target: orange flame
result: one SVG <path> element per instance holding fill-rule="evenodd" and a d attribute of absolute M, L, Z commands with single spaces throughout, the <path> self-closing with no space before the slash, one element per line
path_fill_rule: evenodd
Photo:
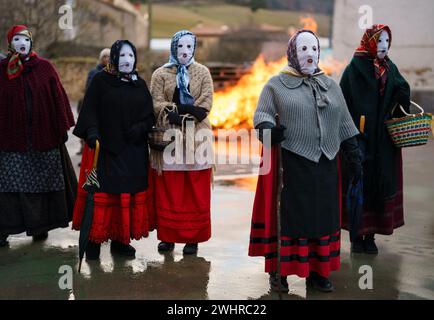
<path fill-rule="evenodd" d="M 265 62 L 264 58 L 261 54 L 255 61 L 249 73 L 243 76 L 234 86 L 228 87 L 221 91 L 215 92 L 213 107 L 210 116 L 211 125 L 215 128 L 221 128 L 228 129 L 244 125 L 249 127 L 253 127 L 253 115 L 257 105 L 261 91 L 271 77 L 278 74 L 287 64 L 287 58 L 283 57 L 277 61 Z M 319 67 L 328 75 L 341 73 L 346 63 L 338 61 L 329 56 L 319 63 Z"/>
<path fill-rule="evenodd" d="M 228 129 L 241 126 L 253 127 L 253 115 L 262 89 L 271 77 L 278 74 L 287 64 L 287 58 L 283 57 L 277 61 L 265 62 L 264 58 L 261 54 L 255 61 L 249 73 L 240 78 L 236 85 L 228 87 L 221 91 L 215 92 L 213 107 L 210 116 L 211 125 L 215 128 L 221 128 Z M 338 74 L 344 69 L 345 62 L 338 61 L 329 56 L 319 62 L 319 66 L 327 75 Z M 305 29 L 317 32 L 318 26 L 317 22 L 310 16 L 300 17 L 300 22 Z"/>
<path fill-rule="evenodd" d="M 242 77 L 235 86 L 229 87 L 214 94 L 214 101 L 212 111 L 210 115 L 211 124 L 215 127 L 223 128 L 227 129 L 247 123 L 248 126 L 253 127 L 253 115 L 261 91 L 264 86 L 271 77 L 279 72 L 287 62 L 285 57 L 277 61 L 266 63 L 263 56 L 261 54 L 256 60 L 253 65 L 250 72 Z"/>
<path fill-rule="evenodd" d="M 300 24 L 301 24 L 303 29 L 309 30 L 315 33 L 317 33 L 318 27 L 318 25 L 314 18 L 310 16 L 306 16 L 304 17 L 300 17 Z"/>

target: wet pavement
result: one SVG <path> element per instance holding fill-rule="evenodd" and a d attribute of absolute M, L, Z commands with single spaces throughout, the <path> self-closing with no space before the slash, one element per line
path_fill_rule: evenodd
<path fill-rule="evenodd" d="M 160 255 L 157 251 L 158 240 L 154 231 L 147 239 L 131 242 L 137 250 L 136 259 L 132 260 L 112 256 L 108 242 L 103 244 L 100 261 L 83 262 L 82 273 L 77 273 L 78 232 L 73 232 L 70 228 L 51 231 L 47 241 L 35 243 L 24 234 L 9 236 L 10 248 L 0 248 L 0 299 L 278 299 L 277 295 L 269 291 L 268 276 L 264 271 L 264 258 L 252 258 L 247 256 L 251 214 L 256 178 L 250 177 L 238 178 L 234 175 L 221 175 L 218 170 L 212 197 L 212 221 L 213 233 L 211 241 L 199 245 L 198 256 L 182 256 L 182 245 L 177 245 L 173 254 Z M 341 260 L 341 270 L 332 274 L 331 278 L 336 290 L 329 294 L 306 291 L 305 280 L 294 276 L 288 278 L 290 293 L 283 299 L 434 299 L 434 141 L 427 146 L 405 150 L 404 156 L 406 225 L 398 230 L 391 236 L 376 236 L 380 252 L 378 256 L 363 255 L 351 255 L 349 251 L 348 232 L 343 232 Z M 363 290 L 359 289 L 359 268 L 364 265 L 372 266 L 373 273 L 373 290 Z M 62 275 L 59 271 L 60 266 L 70 266 L 73 271 L 73 289 L 59 289 L 59 280 Z M 76 166 L 80 159 L 75 154 L 79 146 L 77 140 L 71 138 L 67 145 Z"/>

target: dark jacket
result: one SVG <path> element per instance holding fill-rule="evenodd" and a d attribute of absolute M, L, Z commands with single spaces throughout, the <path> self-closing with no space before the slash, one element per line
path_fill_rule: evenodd
<path fill-rule="evenodd" d="M 354 57 L 343 73 L 340 84 L 350 112 L 357 127 L 359 128 L 361 115 L 366 116 L 365 133 L 362 141 L 365 145 L 365 153 L 366 161 L 364 165 L 364 185 L 366 202 L 372 204 L 382 202 L 386 199 L 391 197 L 397 192 L 397 178 L 396 163 L 402 151 L 395 147 L 387 131 L 384 121 L 391 118 L 393 108 L 398 102 L 408 110 L 410 102 L 410 86 L 402 76 L 393 62 L 387 58 L 387 62 L 389 66 L 389 72 L 384 95 L 380 97 L 379 90 L 379 81 L 375 77 L 374 65 L 372 60 L 360 57 Z M 395 116 L 402 116 L 398 110 Z"/>
<path fill-rule="evenodd" d="M 101 147 L 109 151 L 114 154 L 119 154 L 129 142 L 128 135 L 129 130 L 134 126 L 141 125 L 149 130 L 151 129 L 154 123 L 154 118 L 152 98 L 145 81 L 139 77 L 137 81 L 131 82 L 124 82 L 117 77 L 104 71 L 96 74 L 93 79 L 85 95 L 82 108 L 73 133 L 78 137 L 86 140 L 89 132 L 96 132 L 101 143 Z"/>

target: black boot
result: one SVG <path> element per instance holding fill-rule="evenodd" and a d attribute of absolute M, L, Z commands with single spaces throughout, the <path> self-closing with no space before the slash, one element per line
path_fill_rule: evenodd
<path fill-rule="evenodd" d="M 364 252 L 368 254 L 378 254 L 378 248 L 376 245 L 375 241 L 374 234 L 370 234 L 372 235 L 366 235 L 364 241 Z"/>
<path fill-rule="evenodd" d="M 33 236 L 33 241 L 37 242 L 46 240 L 48 237 L 48 232 L 46 232 L 36 235 Z"/>
<path fill-rule="evenodd" d="M 332 284 L 329 279 L 322 276 L 315 272 L 310 272 L 309 276 L 306 280 L 306 284 L 308 288 L 316 289 L 316 290 L 327 293 L 334 291 L 334 288 Z"/>
<path fill-rule="evenodd" d="M 114 253 L 124 256 L 129 257 L 135 257 L 135 252 L 136 252 L 135 248 L 128 244 L 124 244 L 120 242 L 111 240 L 111 252 Z"/>
<path fill-rule="evenodd" d="M 4 247 L 8 246 L 9 242 L 7 241 L 8 235 L 4 235 L 0 234 L 0 247 Z"/>
<path fill-rule="evenodd" d="M 363 236 L 359 236 L 352 242 L 351 243 L 351 253 L 363 253 L 364 251 L 364 245 Z"/>
<path fill-rule="evenodd" d="M 167 242 L 163 242 L 163 241 L 158 244 L 158 251 L 161 252 L 170 252 L 174 250 L 175 244 L 173 243 Z"/>
<path fill-rule="evenodd" d="M 89 241 L 88 243 L 85 251 L 86 255 L 86 260 L 98 260 L 100 256 L 100 250 L 101 244 L 98 244 L 94 242 Z"/>
<path fill-rule="evenodd" d="M 198 249 L 198 244 L 196 243 L 189 243 L 191 244 L 186 244 L 183 249 L 183 254 L 188 255 L 192 255 L 197 253 Z"/>
<path fill-rule="evenodd" d="M 281 291 L 279 292 L 287 293 L 289 292 L 289 288 L 286 276 L 281 276 L 280 279 L 280 286 L 279 284 L 279 280 L 277 275 L 276 272 L 272 272 L 270 273 L 269 274 L 269 282 L 271 290 L 277 292 Z"/>

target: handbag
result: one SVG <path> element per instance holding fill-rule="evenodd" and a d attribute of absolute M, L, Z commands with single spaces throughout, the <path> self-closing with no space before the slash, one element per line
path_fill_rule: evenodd
<path fill-rule="evenodd" d="M 432 135 L 432 114 L 426 113 L 419 105 L 412 101 L 410 103 L 422 112 L 415 114 L 408 114 L 401 105 L 400 108 L 405 116 L 400 118 L 395 118 L 385 121 L 386 127 L 393 142 L 396 147 L 401 148 L 425 145 Z M 392 115 L 398 105 L 398 104 L 392 109 Z"/>

